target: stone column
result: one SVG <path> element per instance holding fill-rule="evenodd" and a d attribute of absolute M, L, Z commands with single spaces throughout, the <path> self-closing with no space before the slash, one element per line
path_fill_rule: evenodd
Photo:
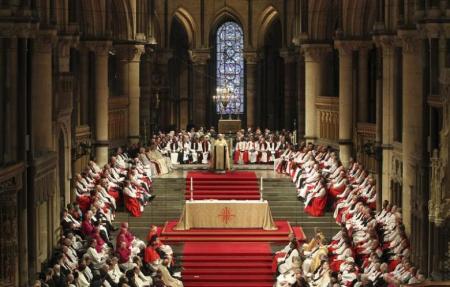
<path fill-rule="evenodd" d="M 305 59 L 305 135 L 304 137 L 307 142 L 315 142 L 318 136 L 317 119 L 316 99 L 320 96 L 324 96 L 324 88 L 326 85 L 324 77 L 325 61 L 327 54 L 331 51 L 331 47 L 326 44 L 306 44 L 301 46 Z"/>
<path fill-rule="evenodd" d="M 108 124 L 109 106 L 108 98 L 109 98 L 108 75 L 108 59 L 111 46 L 111 42 L 107 41 L 100 41 L 96 42 L 90 42 L 86 44 L 95 52 L 95 126 L 96 144 L 95 142 L 96 161 L 99 166 L 102 166 L 108 162 L 108 155 L 109 141 L 108 130 L 109 126 Z"/>
<path fill-rule="evenodd" d="M 27 190 L 28 190 L 26 181 L 24 181 L 22 190 L 20 192 L 18 202 L 18 237 L 19 247 L 18 245 L 19 253 L 19 286 L 22 287 L 29 286 L 28 277 L 29 269 L 28 262 L 29 258 L 28 245 L 28 225 Z M 25 38 L 19 38 L 17 44 L 18 60 L 17 65 L 18 69 L 17 77 L 18 75 L 18 94 L 19 114 L 26 114 L 27 110 L 26 101 L 27 103 L 27 94 L 28 86 L 27 88 L 28 62 L 27 60 L 28 56 L 28 40 Z M 26 127 L 27 125 L 26 120 L 18 121 L 19 137 L 19 152 L 23 153 L 19 158 L 19 160 L 26 160 L 26 152 L 25 143 L 27 135 Z M 25 179 L 28 171 L 24 170 L 23 174 Z"/>
<path fill-rule="evenodd" d="M 255 108 L 256 88 L 257 69 L 257 65 L 258 59 L 256 51 L 248 51 L 244 53 L 246 64 L 246 109 L 247 127 L 255 128 L 256 126 Z"/>
<path fill-rule="evenodd" d="M 358 109 L 357 114 L 358 122 L 367 122 L 368 118 L 368 51 L 370 47 L 371 43 L 366 43 L 368 44 L 359 46 L 359 50 L 358 76 L 359 74 L 358 83 L 358 94 L 357 103 Z"/>
<path fill-rule="evenodd" d="M 116 46 L 120 63 L 120 72 L 121 96 L 128 96 L 129 102 L 129 107 L 128 112 L 129 118 L 128 122 L 129 142 L 133 144 L 139 142 L 140 136 L 140 120 L 139 109 L 140 87 L 140 60 L 141 56 L 144 51 L 144 45 L 127 45 L 125 44 Z"/>
<path fill-rule="evenodd" d="M 293 67 L 296 59 L 295 55 L 292 51 L 288 50 L 280 50 L 280 55 L 284 60 L 284 127 L 288 129 L 293 128 L 293 123 L 296 118 L 296 113 L 294 112 L 296 108 L 295 93 L 296 92 L 295 87 L 295 70 Z"/>
<path fill-rule="evenodd" d="M 206 104 L 207 102 L 207 83 L 208 77 L 207 62 L 210 57 L 210 49 L 199 49 L 190 51 L 191 53 L 191 59 L 193 63 L 193 73 L 194 71 L 193 80 L 194 91 L 193 95 L 192 104 L 194 108 L 193 121 L 197 128 L 205 125 L 206 121 L 206 109 L 209 108 Z"/>
<path fill-rule="evenodd" d="M 79 80 L 80 82 L 79 87 L 80 91 L 79 93 L 78 120 L 78 124 L 79 126 L 83 125 L 87 125 L 89 122 L 89 62 L 89 50 L 83 44 L 79 50 L 80 59 L 79 76 Z"/>
<path fill-rule="evenodd" d="M 424 103 L 422 69 L 421 55 L 422 51 L 422 44 L 416 31 L 399 31 L 399 36 L 402 42 L 403 62 L 402 66 L 403 82 L 403 99 L 402 104 L 403 108 L 402 145 L 403 177 L 402 203 L 403 213 L 403 219 L 408 235 L 411 231 L 411 194 L 420 192 L 419 180 L 420 168 L 423 152 L 423 145 L 422 141 L 423 133 L 423 113 Z"/>
<path fill-rule="evenodd" d="M 339 52 L 339 136 L 340 158 L 344 166 L 348 166 L 349 159 L 352 153 L 353 123 L 353 77 L 352 73 L 353 65 L 353 61 L 352 57 L 355 43 L 350 41 L 336 41 L 335 46 Z"/>
<path fill-rule="evenodd" d="M 50 151 L 53 150 L 52 116 L 53 116 L 52 85 L 52 50 L 56 37 L 56 31 L 50 30 L 45 31 L 40 31 L 38 35 L 33 41 L 32 58 L 32 82 L 31 86 L 32 98 L 32 107 L 36 107 L 35 112 L 32 113 L 32 135 L 34 152 Z"/>
<path fill-rule="evenodd" d="M 375 40 L 382 50 L 382 112 L 381 110 L 382 118 L 382 140 L 381 144 L 382 152 L 382 164 L 381 187 L 382 195 L 381 200 L 390 200 L 391 196 L 391 174 L 392 152 L 394 139 L 395 91 L 396 87 L 395 78 L 395 59 L 394 55 L 395 49 L 395 42 L 393 36 L 381 36 L 375 39 Z"/>

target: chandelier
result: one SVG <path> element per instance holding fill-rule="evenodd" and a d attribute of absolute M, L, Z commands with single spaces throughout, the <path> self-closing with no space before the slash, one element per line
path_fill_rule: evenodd
<path fill-rule="evenodd" d="M 218 87 L 216 90 L 216 95 L 213 96 L 213 101 L 219 106 L 220 110 L 220 117 L 222 120 L 223 114 L 227 113 L 227 107 L 229 104 L 237 99 L 237 97 L 234 93 L 230 88 L 225 86 L 226 87 Z M 231 112 L 232 111 L 228 110 L 228 114 L 231 119 Z"/>

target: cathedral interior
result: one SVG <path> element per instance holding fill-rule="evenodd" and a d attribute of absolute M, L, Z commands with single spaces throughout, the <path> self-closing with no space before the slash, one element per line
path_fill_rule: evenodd
<path fill-rule="evenodd" d="M 337 151 L 344 166 L 353 158 L 363 164 L 377 182 L 377 209 L 385 199 L 401 208 L 404 223 L 411 247 L 411 261 L 431 280 L 450 280 L 450 183 L 449 144 L 450 113 L 450 1 L 446 0 L 0 0 L 0 227 L 0 286 L 29 286 L 43 269 L 59 241 L 61 210 L 74 199 L 73 178 L 93 159 L 102 167 L 118 147 L 139 143 L 146 146 L 156 132 L 185 129 L 189 126 L 202 127 L 217 126 L 220 117 L 213 99 L 217 86 L 219 33 L 225 26 L 241 35 L 240 50 L 236 58 L 243 84 L 239 93 L 242 99 L 239 107 L 235 107 L 244 128 L 267 128 L 271 130 L 296 130 L 298 140 L 329 146 Z"/>

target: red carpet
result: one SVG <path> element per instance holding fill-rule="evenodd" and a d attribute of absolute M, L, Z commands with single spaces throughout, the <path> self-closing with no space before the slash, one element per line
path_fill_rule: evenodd
<path fill-rule="evenodd" d="M 185 244 L 183 254 L 183 282 L 186 287 L 254 287 L 272 287 L 274 280 L 271 268 L 272 258 L 272 252 L 269 244 L 258 242 L 189 242 Z"/>
<path fill-rule="evenodd" d="M 207 199 L 230 200 L 252 200 L 260 198 L 258 177 L 257 179 L 255 172 L 239 171 L 227 172 L 223 174 L 218 174 L 210 172 L 189 171 L 186 177 L 186 184 L 185 199 L 188 200 L 191 196 L 190 190 L 191 184 L 191 177 L 193 181 L 193 199 L 198 200 Z"/>
<path fill-rule="evenodd" d="M 286 242 L 288 238 L 289 233 L 294 232 L 299 241 L 304 241 L 305 237 L 303 232 L 300 227 L 296 227 L 292 228 L 288 221 L 277 221 L 275 222 L 279 230 L 267 231 L 260 229 L 239 229 L 237 228 L 233 229 L 229 228 L 225 229 L 193 229 L 186 231 L 182 231 L 174 230 L 177 221 L 171 221 L 166 223 L 160 234 L 161 239 L 166 242 L 189 242 L 196 241 L 209 242 L 213 241 L 228 242 L 262 242 Z"/>

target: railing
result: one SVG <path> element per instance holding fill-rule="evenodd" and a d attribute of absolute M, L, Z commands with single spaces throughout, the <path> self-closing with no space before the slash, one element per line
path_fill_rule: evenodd
<path fill-rule="evenodd" d="M 69 73 L 62 73 L 59 75 L 58 88 L 57 95 L 55 101 L 57 116 L 61 116 L 65 114 L 70 115 L 73 107 L 73 76 Z"/>
<path fill-rule="evenodd" d="M 368 123 L 358 123 L 357 126 L 356 141 L 357 147 L 356 145 L 357 157 L 358 162 L 362 163 L 369 172 L 374 173 L 376 172 L 376 162 L 375 155 L 367 152 L 366 147 L 368 146 L 372 146 L 375 144 L 376 132 L 376 124 Z"/>
<path fill-rule="evenodd" d="M 116 147 L 122 144 L 126 143 L 128 135 L 128 97 L 110 97 L 109 102 L 109 121 L 108 126 L 109 138 L 111 142 L 111 147 Z"/>
<path fill-rule="evenodd" d="M 339 98 L 335 97 L 318 97 L 316 100 L 316 106 L 318 113 L 318 121 L 319 125 L 318 128 L 318 132 L 319 138 L 324 139 L 327 141 L 334 142 L 338 140 L 339 136 Z"/>
<path fill-rule="evenodd" d="M 18 232 L 17 203 L 17 192 L 23 192 L 22 179 L 25 167 L 23 163 L 20 163 L 0 169 L 0 226 L 2 227 L 2 231 L 0 234 L 0 286 L 16 286 L 18 276 L 17 272 L 18 256 L 18 241 L 17 236 Z"/>

